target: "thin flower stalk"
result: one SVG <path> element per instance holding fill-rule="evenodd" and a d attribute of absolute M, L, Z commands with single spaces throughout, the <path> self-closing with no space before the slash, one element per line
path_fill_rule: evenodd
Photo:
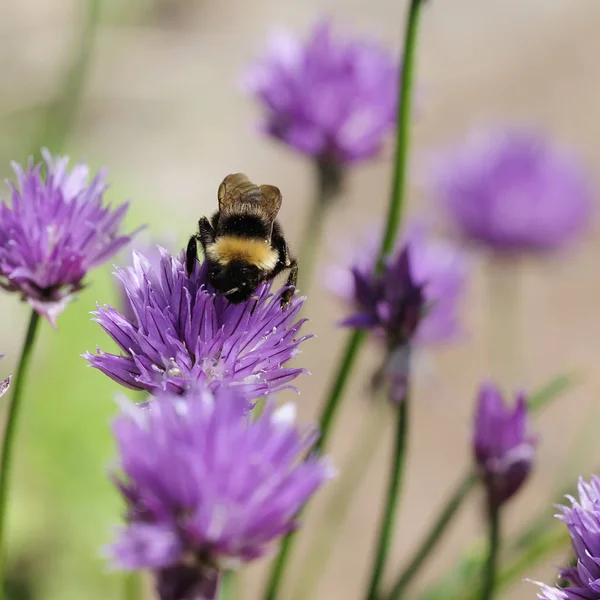
<path fill-rule="evenodd" d="M 388 217 L 381 247 L 377 262 L 378 271 L 382 271 L 385 258 L 392 250 L 401 225 L 406 187 L 406 175 L 409 141 L 409 134 L 413 89 L 415 48 L 418 19 L 422 0 L 412 0 L 405 34 L 401 75 L 398 82 L 400 93 L 397 107 L 396 154 L 393 181 L 388 211 Z M 321 434 L 316 451 L 325 447 L 349 378 L 363 342 L 366 338 L 365 332 L 357 329 L 350 333 L 340 362 L 321 413 Z M 267 600 L 274 600 L 278 596 L 291 551 L 294 537 L 293 532 L 285 537 L 271 570 L 263 598 Z"/>
<path fill-rule="evenodd" d="M 6 552 L 6 531 L 9 490 L 11 479 L 11 473 L 13 461 L 13 454 L 16 437 L 18 420 L 21 408 L 24 388 L 29 369 L 40 318 L 38 312 L 32 310 L 14 382 L 11 401 L 9 405 L 7 419 L 2 444 L 2 452 L 0 460 L 0 592 L 4 598 L 4 585 L 7 559 Z"/>

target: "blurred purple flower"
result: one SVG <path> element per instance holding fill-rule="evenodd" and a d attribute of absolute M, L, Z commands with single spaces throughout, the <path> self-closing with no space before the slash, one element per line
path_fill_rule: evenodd
<path fill-rule="evenodd" d="M 365 274 L 358 269 L 353 269 L 354 282 L 356 295 L 355 300 L 357 311 L 341 323 L 345 326 L 359 328 L 372 329 L 384 335 L 388 346 L 393 348 L 408 343 L 415 334 L 424 311 L 425 302 L 422 285 L 414 281 L 410 245 L 405 245 L 387 262 L 381 275 L 374 275 L 372 271 Z"/>
<path fill-rule="evenodd" d="M 528 435 L 529 417 L 525 397 L 521 393 L 517 398 L 514 410 L 506 405 L 498 388 L 491 384 L 485 384 L 480 388 L 476 410 L 473 443 L 475 459 L 488 492 L 489 498 L 494 505 L 499 506 L 512 497 L 520 488 L 530 473 L 535 453 L 535 440 Z"/>
<path fill-rule="evenodd" d="M 458 336 L 461 331 L 459 308 L 460 302 L 464 294 L 468 272 L 468 261 L 465 253 L 442 241 L 434 239 L 424 228 L 414 226 L 407 237 L 410 253 L 410 270 L 415 283 L 422 287 L 426 310 L 419 321 L 413 340 L 418 344 L 428 344 L 446 342 Z M 329 268 L 326 274 L 327 287 L 335 294 L 350 305 L 362 311 L 364 307 L 358 293 L 359 287 L 364 287 L 366 281 L 371 286 L 381 285 L 385 281 L 394 284 L 394 273 L 383 278 L 373 278 L 376 258 L 380 244 L 380 235 L 369 235 L 358 245 L 361 249 L 348 252 L 351 256 L 350 265 Z M 387 325 L 382 321 L 376 329 L 381 333 L 386 333 Z M 376 311 L 376 306 L 372 305 L 369 311 Z M 382 295 L 386 293 L 382 287 Z"/>
<path fill-rule="evenodd" d="M 103 263 L 128 243 L 134 234 L 120 235 L 119 229 L 128 207 L 127 203 L 113 210 L 109 204 L 104 204 L 105 173 L 101 172 L 89 183 L 89 168 L 83 164 L 78 164 L 68 173 L 68 157 L 53 158 L 47 150 L 42 150 L 47 173 L 45 179 L 41 173 L 42 165 L 30 162 L 25 172 L 18 164 L 13 163 L 17 184 L 9 184 L 12 204 L 0 203 L 0 285 L 10 291 L 17 291 L 42 316 L 55 326 L 56 319 L 71 299 L 73 294 L 84 287 L 83 280 L 89 270 Z"/>
<path fill-rule="evenodd" d="M 553 250 L 569 242 L 583 231 L 591 216 L 592 192 L 588 181 L 577 161 L 562 149 L 553 147 L 544 137 L 532 131 L 506 128 L 473 135 L 461 145 L 453 148 L 440 158 L 433 184 L 435 193 L 451 219 L 464 236 L 498 251 Z"/>
<path fill-rule="evenodd" d="M 567 524 L 571 540 L 571 544 L 577 560 L 577 565 L 560 570 L 560 578 L 568 581 L 564 588 L 553 587 L 537 582 L 541 589 L 538 598 L 545 600 L 596 600 L 600 598 L 600 478 L 594 475 L 588 483 L 580 479 L 578 485 L 579 501 L 571 496 L 567 496 L 571 503 L 571 507 L 565 506 L 560 507 L 562 514 L 556 516 Z"/>
<path fill-rule="evenodd" d="M 117 269 L 117 275 L 125 288 L 135 319 L 131 321 L 111 306 L 99 307 L 95 314 L 96 320 L 124 352 L 121 356 L 98 351 L 98 355 L 87 353 L 85 357 L 91 365 L 126 387 L 146 390 L 153 394 L 163 391 L 180 393 L 200 381 L 214 391 L 223 385 L 232 387 L 249 402 L 291 386 L 286 385 L 306 370 L 298 368 L 284 368 L 284 364 L 298 353 L 298 347 L 308 336 L 296 338 L 305 319 L 296 321 L 304 299 L 295 297 L 288 309 L 282 310 L 279 303 L 283 289 L 271 296 L 271 283 L 261 285 L 256 292 L 257 299 L 238 304 L 230 304 L 223 296 L 213 293 L 207 281 L 207 267 L 198 263 L 190 276 L 186 274 L 184 253 L 174 257 L 161 248 L 160 268 L 157 272 L 143 255 L 134 251 L 133 266 L 126 269 Z"/>
<path fill-rule="evenodd" d="M 374 268 L 363 274 L 358 268 L 353 269 L 356 312 L 341 323 L 345 326 L 373 330 L 386 341 L 386 355 L 384 365 L 378 370 L 373 378 L 373 384 L 376 389 L 387 383 L 389 399 L 394 402 L 402 402 L 405 398 L 409 383 L 411 350 L 412 342 L 423 316 L 425 308 L 425 300 L 422 285 L 416 282 L 413 276 L 411 262 L 410 247 L 406 245 L 387 261 L 381 275 L 374 274 Z"/>
<path fill-rule="evenodd" d="M 331 22 L 322 19 L 316 25 L 308 41 L 304 44 L 289 31 L 280 31 L 272 36 L 267 55 L 245 74 L 244 81 L 246 88 L 260 100 L 266 109 L 264 129 L 268 134 L 301 152 L 326 163 L 340 164 L 371 158 L 380 152 L 386 135 L 390 132 L 396 120 L 398 65 L 393 56 L 381 46 L 365 40 L 349 40 L 344 42 L 334 39 Z"/>
<path fill-rule="evenodd" d="M 242 400 L 231 390 L 222 388 L 215 394 L 196 388 L 188 396 L 159 395 L 146 410 L 133 406 L 115 420 L 114 431 L 119 446 L 121 475 L 116 475 L 116 483 L 128 505 L 126 524 L 109 553 L 116 566 L 125 569 L 151 569 L 156 573 L 160 600 L 184 600 L 216 597 L 219 571 L 235 568 L 264 554 L 274 540 L 295 528 L 297 511 L 331 474 L 332 470 L 326 459 L 305 456 L 317 437 L 315 429 L 298 430 L 295 425 L 295 406 L 289 404 L 277 409 L 270 402 L 261 416 L 254 418 L 244 413 Z"/>

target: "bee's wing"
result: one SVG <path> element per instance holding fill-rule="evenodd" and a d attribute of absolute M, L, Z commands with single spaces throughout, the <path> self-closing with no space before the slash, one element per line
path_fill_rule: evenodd
<path fill-rule="evenodd" d="M 277 187 L 270 185 L 261 185 L 259 188 L 261 193 L 262 201 L 261 199 L 263 209 L 271 222 L 275 221 L 276 219 L 282 203 L 282 195 L 280 191 Z"/>
<path fill-rule="evenodd" d="M 235 173 L 227 176 L 220 185 L 218 192 L 219 209 L 222 214 L 243 213 L 254 213 L 262 216 L 272 222 L 276 219 L 282 200 L 281 193 L 278 188 L 268 185 L 257 186 L 250 181 L 247 176 L 241 173 Z"/>

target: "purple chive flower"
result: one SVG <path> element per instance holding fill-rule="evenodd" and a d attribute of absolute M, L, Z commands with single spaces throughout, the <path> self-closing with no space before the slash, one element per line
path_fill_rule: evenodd
<path fill-rule="evenodd" d="M 356 296 L 355 301 L 357 312 L 341 323 L 346 326 L 373 330 L 385 340 L 387 352 L 384 365 L 373 377 L 373 386 L 378 389 L 383 383 L 389 384 L 389 398 L 394 402 L 404 401 L 408 386 L 410 367 L 411 343 L 417 331 L 425 310 L 425 299 L 422 285 L 415 281 L 412 270 L 410 248 L 407 244 L 392 259 L 388 260 L 381 275 L 374 274 L 372 269 L 367 275 L 356 268 L 353 271 Z"/>
<path fill-rule="evenodd" d="M 358 328 L 372 329 L 384 336 L 389 347 L 395 347 L 405 344 L 414 337 L 424 311 L 425 301 L 422 284 L 416 281 L 413 275 L 410 245 L 405 245 L 386 263 L 382 275 L 376 275 L 371 271 L 365 274 L 358 269 L 353 269 L 357 312 L 343 321 L 342 325 Z"/>
<path fill-rule="evenodd" d="M 548 586 L 538 582 L 541 588 L 538 598 L 545 600 L 598 600 L 600 596 L 600 477 L 593 475 L 589 483 L 580 478 L 578 485 L 579 501 L 571 496 L 566 496 L 572 506 L 560 506 L 561 514 L 556 516 L 567 525 L 571 540 L 571 545 L 577 560 L 576 566 L 566 568 L 560 571 L 560 578 L 568 582 L 566 586 L 562 588 Z"/>
<path fill-rule="evenodd" d="M 173 256 L 161 248 L 160 268 L 157 272 L 143 255 L 134 252 L 133 266 L 126 269 L 117 269 L 117 275 L 124 287 L 135 317 L 132 321 L 111 306 L 99 307 L 94 314 L 97 321 L 122 350 L 123 354 L 117 355 L 98 351 L 98 355 L 85 354 L 91 365 L 126 387 L 148 391 L 153 394 L 163 391 L 180 393 L 199 382 L 214 390 L 224 385 L 232 387 L 249 402 L 257 398 L 283 389 L 304 370 L 299 368 L 284 367 L 285 363 L 297 354 L 299 345 L 310 336 L 296 337 L 305 319 L 296 320 L 304 299 L 296 297 L 285 311 L 279 306 L 282 289 L 272 296 L 270 283 L 261 285 L 256 292 L 256 299 L 235 305 L 213 292 L 207 280 L 207 267 L 198 263 L 190 277 L 185 272 L 185 255 Z"/>
<path fill-rule="evenodd" d="M 551 250 L 561 247 L 581 233 L 590 219 L 592 198 L 589 182 L 577 161 L 563 149 L 554 147 L 542 136 L 532 131 L 507 128 L 471 136 L 461 146 L 453 148 L 440 160 L 433 187 L 439 201 L 444 205 L 450 218 L 464 236 L 498 251 Z"/>
<path fill-rule="evenodd" d="M 525 396 L 520 394 L 513 409 L 506 405 L 498 388 L 491 384 L 483 384 L 479 392 L 473 438 L 473 447 L 476 462 L 486 486 L 490 500 L 494 505 L 499 506 L 512 497 L 524 483 L 531 470 L 535 452 L 535 441 L 528 433 L 529 419 Z"/>
<path fill-rule="evenodd" d="M 414 337 L 415 344 L 428 344 L 448 342 L 456 338 L 462 333 L 460 319 L 460 303 L 465 291 L 469 265 L 466 254 L 451 245 L 428 234 L 424 228 L 414 226 L 407 237 L 410 254 L 410 272 L 416 284 L 422 287 L 426 309 L 418 322 Z M 382 277 L 374 277 L 375 264 L 381 241 L 378 235 L 369 235 L 360 246 L 360 252 L 349 250 L 351 257 L 350 266 L 339 266 L 328 269 L 326 276 L 327 286 L 331 291 L 364 316 L 365 312 L 373 315 L 373 327 L 380 333 L 386 333 L 388 326 L 384 321 L 379 321 L 375 314 L 378 309 L 376 303 L 385 303 L 385 282 L 395 283 L 393 270 Z M 364 305 L 363 296 L 359 292 L 367 287 L 373 288 Z M 375 288 L 381 285 L 380 298 Z"/>
<path fill-rule="evenodd" d="M 264 128 L 266 133 L 299 151 L 326 163 L 341 164 L 371 158 L 378 154 L 396 119 L 398 63 L 389 52 L 377 44 L 360 39 L 344 41 L 334 39 L 331 22 L 321 19 L 305 44 L 288 31 L 280 31 L 272 36 L 268 54 L 246 73 L 244 80 L 248 90 L 256 96 L 266 109 Z"/>
<path fill-rule="evenodd" d="M 26 170 L 13 162 L 17 185 L 9 183 L 11 202 L 0 202 L 0 285 L 10 291 L 17 291 L 42 316 L 54 326 L 57 318 L 76 292 L 84 287 L 83 280 L 89 270 L 103 263 L 128 243 L 134 235 L 122 235 L 119 229 L 128 207 L 127 203 L 115 209 L 102 201 L 106 187 L 105 174 L 102 170 L 92 181 L 88 182 L 89 168 L 83 164 L 76 164 L 69 173 L 67 157 L 52 157 L 47 150 L 42 150 L 46 172 L 45 178 L 41 173 L 42 165 L 30 162 Z"/>
<path fill-rule="evenodd" d="M 162 247 L 168 250 L 177 246 L 174 235 L 161 236 L 161 239 L 152 241 L 149 236 L 142 234 L 138 236 L 133 244 L 133 249 L 144 256 L 149 262 L 151 267 L 155 273 L 160 272 L 161 252 Z M 118 303 L 117 307 L 127 320 L 132 322 L 136 322 L 136 316 L 128 297 L 126 288 L 120 279 L 115 278 L 115 285 L 118 297 Z M 123 257 L 119 264 L 125 264 L 129 267 L 131 255 L 127 255 L 127 259 Z"/>
<path fill-rule="evenodd" d="M 297 511 L 332 473 L 328 460 L 316 457 L 303 458 L 318 436 L 313 428 L 302 430 L 295 427 L 295 407 L 291 403 L 276 410 L 271 402 L 257 419 L 244 412 L 242 400 L 230 389 L 221 388 L 214 394 L 197 388 L 183 396 L 160 394 L 146 410 L 133 405 L 115 420 L 114 429 L 119 449 L 121 474 L 116 476 L 116 483 L 127 503 L 126 524 L 108 553 L 117 567 L 130 570 L 147 568 L 155 572 L 160 600 L 190 600 L 215 598 L 219 573 L 224 570 L 236 568 L 265 554 L 274 540 L 295 528 Z"/>

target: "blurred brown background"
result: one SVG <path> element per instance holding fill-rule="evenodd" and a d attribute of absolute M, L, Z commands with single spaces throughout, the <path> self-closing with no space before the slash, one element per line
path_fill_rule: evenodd
<path fill-rule="evenodd" d="M 238 77 L 251 58 L 260 53 L 271 27 L 282 24 L 304 35 L 316 17 L 324 13 L 335 17 L 341 36 L 345 30 L 376 36 L 395 50 L 399 48 L 406 2 L 385 0 L 220 1 L 216 0 L 106 0 L 83 94 L 64 152 L 110 168 L 116 198 L 132 197 L 134 220 L 149 222 L 152 236 L 175 232 L 181 247 L 200 216 L 214 209 L 218 184 L 226 173 L 244 171 L 256 181 L 277 184 L 285 194 L 281 219 L 292 244 L 298 241 L 311 198 L 311 169 L 307 160 L 258 135 L 255 128 L 260 109 L 239 91 Z M 419 157 L 437 145 L 458 138 L 475 123 L 511 121 L 539 124 L 576 149 L 594 175 L 600 165 L 600 126 L 596 115 L 600 102 L 597 58 L 600 54 L 600 1 L 590 0 L 431 0 L 425 11 L 418 60 L 423 104 L 414 129 L 414 171 L 419 173 Z M 509 382 L 534 389 L 562 370 L 578 372 L 580 382 L 537 420 L 541 436 L 537 471 L 524 492 L 510 505 L 507 528 L 513 531 L 543 511 L 550 511 L 558 477 L 588 475 L 600 460 L 597 438 L 600 333 L 598 259 L 600 244 L 594 227 L 585 241 L 557 258 L 525 261 L 516 275 L 524 291 L 521 324 L 522 380 Z M 480 380 L 490 375 L 485 260 L 476 256 L 464 310 L 469 336 L 462 344 L 427 353 L 417 381 L 406 488 L 395 544 L 393 566 L 399 567 L 454 484 L 469 464 L 469 438 L 474 392 Z M 39 111 L 56 97 L 78 46 L 84 0 L 1 0 L 0 7 L 0 147 L 4 172 L 8 173 L 8 157 L 23 160 L 39 123 Z M 364 586 L 384 482 L 388 445 L 382 440 L 375 460 L 355 500 L 337 552 L 318 591 L 318 598 L 356 598 Z M 315 278 L 307 306 L 308 326 L 319 338 L 306 343 L 299 361 L 313 373 L 299 381 L 301 417 L 314 417 L 346 335 L 334 327 L 343 310 Z M 353 169 L 346 194 L 332 210 L 325 230 L 330 240 L 357 235 L 364 223 L 376 222 L 384 212 L 390 181 L 390 160 Z M 364 381 L 376 354 L 370 346 L 354 376 L 331 450 L 340 470 L 370 411 Z M 442 572 L 481 529 L 477 503 L 471 504 L 424 575 L 430 580 Z M 25 311 L 15 308 L 16 298 L 0 297 L 3 371 L 13 366 L 25 321 Z M 255 598 L 264 562 L 250 568 L 240 598 Z M 432 215 L 427 197 L 414 184 L 410 196 L 410 212 Z M 302 536 L 301 553 L 307 552 L 317 528 L 318 509 L 327 499 L 323 493 L 309 519 L 309 534 Z M 535 588 L 523 582 L 508 596 L 516 600 L 535 597 Z M 560 556 L 530 576 L 551 582 Z M 46 360 L 58 331 L 45 336 L 39 362 Z M 112 301 L 89 292 L 82 315 L 97 301 Z M 91 556 L 109 539 L 109 531 L 88 549 Z M 70 598 L 75 592 L 54 592 L 36 597 Z M 84 370 L 92 386 L 103 376 Z M 86 466 L 103 474 L 105 462 Z M 55 372 L 56 382 L 70 377 L 69 373 Z M 36 471 L 24 471 L 21 477 L 35 479 Z M 46 514 L 37 524 L 44 527 L 52 517 Z M 72 347 L 74 356 L 89 348 Z M 323 253 L 320 266 L 332 260 Z M 85 430 L 85 420 L 72 425 Z"/>

